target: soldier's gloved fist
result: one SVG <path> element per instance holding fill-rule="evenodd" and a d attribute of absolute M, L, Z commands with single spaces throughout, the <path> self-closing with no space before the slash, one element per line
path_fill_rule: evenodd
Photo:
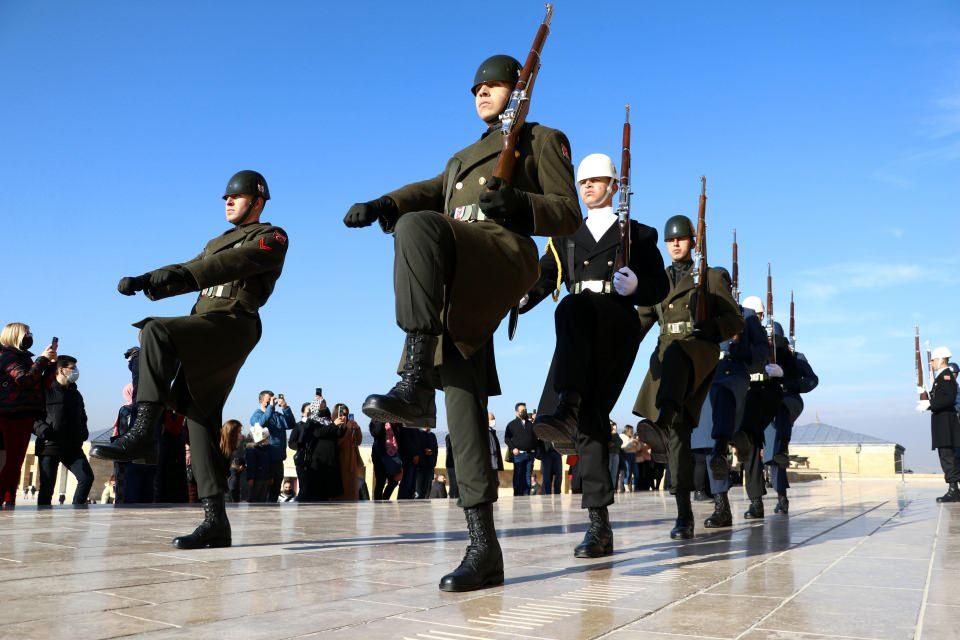
<path fill-rule="evenodd" d="M 628 267 L 623 267 L 614 274 L 613 281 L 613 287 L 618 294 L 625 297 L 633 294 L 638 289 L 638 280 L 636 274 Z"/>
<path fill-rule="evenodd" d="M 158 269 L 150 273 L 149 282 L 151 289 L 156 290 L 162 290 L 172 285 L 184 283 L 185 277 L 178 271 L 167 269 Z"/>
<path fill-rule="evenodd" d="M 930 409 L 930 400 L 920 400 L 916 406 L 916 412 L 923 412 Z"/>
<path fill-rule="evenodd" d="M 777 364 L 770 363 L 765 366 L 765 371 L 768 376 L 772 378 L 782 378 L 784 375 L 783 369 Z"/>
<path fill-rule="evenodd" d="M 504 220 L 528 221 L 532 216 L 532 207 L 528 195 L 524 192 L 507 185 L 501 178 L 491 178 L 486 185 L 488 190 L 481 193 L 479 200 L 480 210 L 489 218 Z"/>
<path fill-rule="evenodd" d="M 120 294 L 127 296 L 132 296 L 137 292 L 143 290 L 143 285 L 142 276 L 138 277 L 124 277 L 119 281 L 117 289 Z"/>
<path fill-rule="evenodd" d="M 370 226 L 375 222 L 383 215 L 388 215 L 396 210 L 396 204 L 388 197 L 385 196 L 378 199 L 364 203 L 357 203 L 350 207 L 344 219 L 344 223 L 347 227 L 354 228 L 358 228 Z"/>

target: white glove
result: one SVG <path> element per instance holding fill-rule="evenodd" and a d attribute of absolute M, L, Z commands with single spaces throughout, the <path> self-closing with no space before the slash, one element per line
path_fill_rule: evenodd
<path fill-rule="evenodd" d="M 930 400 L 919 400 L 916 406 L 916 411 L 921 413 L 930 409 Z"/>
<path fill-rule="evenodd" d="M 782 378 L 784 375 L 783 369 L 777 364 L 767 364 L 765 367 L 765 371 L 768 376 L 772 378 Z"/>
<path fill-rule="evenodd" d="M 524 308 L 527 304 L 529 301 L 529 295 L 524 295 L 521 299 L 518 304 L 518 308 Z"/>
<path fill-rule="evenodd" d="M 613 286 L 616 292 L 622 296 L 630 296 L 637 290 L 638 284 L 638 280 L 636 274 L 628 267 L 623 267 L 614 275 L 613 282 Z"/>
<path fill-rule="evenodd" d="M 917 385 L 916 390 L 918 394 L 922 394 L 926 392 L 926 389 L 922 386 L 918 386 Z"/>

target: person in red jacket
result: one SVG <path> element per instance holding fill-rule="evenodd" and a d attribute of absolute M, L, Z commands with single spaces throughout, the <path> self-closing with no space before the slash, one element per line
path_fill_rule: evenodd
<path fill-rule="evenodd" d="M 34 422 L 45 415 L 45 401 L 44 390 L 51 386 L 56 376 L 56 346 L 50 345 L 35 361 L 30 349 L 33 345 L 33 337 L 28 325 L 21 323 L 9 323 L 0 332 L 0 432 L 6 451 L 6 461 L 0 472 L 0 494 L 5 508 L 15 507 L 18 477 L 30 439 Z"/>

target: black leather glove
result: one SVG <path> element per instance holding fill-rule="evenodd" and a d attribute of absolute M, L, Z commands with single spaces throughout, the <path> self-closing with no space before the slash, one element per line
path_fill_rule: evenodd
<path fill-rule="evenodd" d="M 118 290 L 122 295 L 131 296 L 137 292 L 143 290 L 147 281 L 145 276 L 140 276 L 136 277 L 122 277 L 118 284 Z"/>
<path fill-rule="evenodd" d="M 157 269 L 149 274 L 149 285 L 152 290 L 162 290 L 168 287 L 185 283 L 187 278 L 179 271 L 167 269 Z"/>
<path fill-rule="evenodd" d="M 347 227 L 354 228 L 358 228 L 370 226 L 382 216 L 391 214 L 397 211 L 397 207 L 393 200 L 386 196 L 364 203 L 357 203 L 350 207 L 344 219 L 344 223 Z"/>
<path fill-rule="evenodd" d="M 531 226 L 532 212 L 532 206 L 528 195 L 524 192 L 507 185 L 501 178 L 491 178 L 487 183 L 487 191 L 482 192 L 479 198 L 479 206 L 486 217 L 509 222 L 510 226 L 519 227 Z"/>

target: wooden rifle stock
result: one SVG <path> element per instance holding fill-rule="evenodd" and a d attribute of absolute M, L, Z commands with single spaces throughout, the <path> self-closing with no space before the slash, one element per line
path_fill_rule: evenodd
<path fill-rule="evenodd" d="M 773 307 L 773 296 L 772 273 L 770 262 L 768 264 L 767 287 L 767 305 L 766 305 L 768 332 L 768 337 L 771 350 L 770 355 L 770 363 L 775 365 L 777 361 L 776 352 L 775 327 Z"/>
<path fill-rule="evenodd" d="M 790 304 L 789 331 L 789 343 L 792 350 L 796 351 L 795 323 L 795 316 L 794 293 L 791 289 Z"/>
<path fill-rule="evenodd" d="M 549 28 L 553 12 L 553 5 L 549 3 L 546 6 L 546 15 L 537 32 L 530 50 L 504 113 L 500 116 L 503 139 L 503 146 L 492 175 L 510 184 L 518 155 L 517 146 L 520 133 L 528 113 L 530 100 L 536 79 L 539 72 L 541 55 L 546 39 L 550 32 Z"/>
<path fill-rule="evenodd" d="M 918 388 L 922 389 L 919 396 L 921 400 L 929 400 L 929 396 L 924 386 L 923 371 L 923 365 L 921 357 L 920 336 L 919 328 L 918 324 L 915 328 L 915 355 L 916 383 Z"/>
<path fill-rule="evenodd" d="M 628 103 L 625 108 L 626 112 L 622 135 L 622 145 L 621 168 L 619 184 L 619 193 L 618 216 L 620 232 L 620 244 L 616 269 L 629 266 L 631 242 L 630 237 L 630 202 L 631 144 L 630 107 Z"/>
<path fill-rule="evenodd" d="M 736 302 L 739 303 L 740 299 L 739 278 L 738 246 L 736 228 L 733 231 L 732 258 L 732 269 L 731 273 L 732 287 L 732 293 Z"/>
<path fill-rule="evenodd" d="M 701 192 L 699 202 L 696 241 L 698 256 L 696 267 L 698 278 L 697 283 L 697 299 L 694 319 L 696 323 L 702 323 L 707 321 L 709 316 L 709 284 L 707 254 L 707 229 L 705 217 L 706 213 L 706 177 L 701 175 Z"/>

